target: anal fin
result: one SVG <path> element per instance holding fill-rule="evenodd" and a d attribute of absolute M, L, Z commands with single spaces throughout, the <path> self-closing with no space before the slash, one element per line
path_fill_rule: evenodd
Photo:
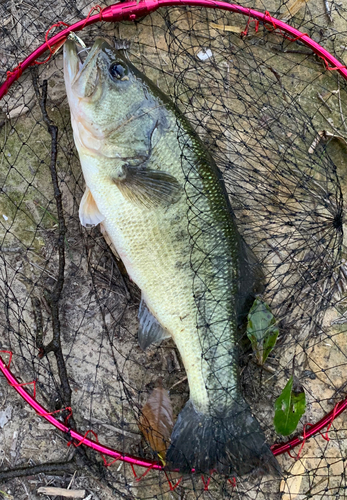
<path fill-rule="evenodd" d="M 159 342 L 171 336 L 167 330 L 161 326 L 159 322 L 149 310 L 143 298 L 141 298 L 141 301 L 138 314 L 139 322 L 138 339 L 140 347 L 145 351 L 151 344 Z"/>

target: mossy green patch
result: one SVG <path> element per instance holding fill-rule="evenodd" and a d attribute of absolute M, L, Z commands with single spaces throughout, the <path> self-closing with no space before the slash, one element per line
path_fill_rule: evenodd
<path fill-rule="evenodd" d="M 45 232 L 54 229 L 57 224 L 57 215 L 50 170 L 52 140 L 46 126 L 43 122 L 40 110 L 37 106 L 28 113 L 11 121 L 7 121 L 0 133 L 0 139 L 2 158 L 0 164 L 0 216 L 1 224 L 0 229 L 1 247 L 8 248 L 20 246 L 38 251 L 45 245 Z M 65 108 L 53 108 L 49 109 L 49 115 L 58 128 L 59 134 L 57 165 L 58 175 L 61 180 L 70 175 L 73 167 L 76 173 L 79 167 L 78 162 L 74 160 L 72 135 L 69 110 Z"/>

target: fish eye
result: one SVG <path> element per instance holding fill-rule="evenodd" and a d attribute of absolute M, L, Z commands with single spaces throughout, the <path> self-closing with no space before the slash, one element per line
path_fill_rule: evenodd
<path fill-rule="evenodd" d="M 109 72 L 110 76 L 114 79 L 121 80 L 128 72 L 127 68 L 123 63 L 116 61 L 111 64 L 109 68 Z"/>

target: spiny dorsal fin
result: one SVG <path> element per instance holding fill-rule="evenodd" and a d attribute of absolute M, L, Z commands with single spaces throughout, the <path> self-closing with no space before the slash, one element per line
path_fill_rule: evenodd
<path fill-rule="evenodd" d="M 123 166 L 119 173 L 111 178 L 125 198 L 134 203 L 149 208 L 160 205 L 169 205 L 178 201 L 182 193 L 182 189 L 179 183 L 175 177 L 167 173 L 157 170 L 152 170 L 139 167 Z"/>
<path fill-rule="evenodd" d="M 104 220 L 105 218 L 100 212 L 90 190 L 86 185 L 86 189 L 81 200 L 79 210 L 79 215 L 81 224 L 85 227 L 90 226 L 95 226 Z"/>
<path fill-rule="evenodd" d="M 143 298 L 141 298 L 141 301 L 138 314 L 139 322 L 138 338 L 140 347 L 144 350 L 148 347 L 153 343 L 156 343 L 170 337 L 169 333 L 166 329 L 162 327 L 158 321 L 149 310 Z"/>

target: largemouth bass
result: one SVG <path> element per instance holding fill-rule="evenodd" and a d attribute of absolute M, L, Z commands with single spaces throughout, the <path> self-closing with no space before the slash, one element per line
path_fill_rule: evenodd
<path fill-rule="evenodd" d="M 105 40 L 97 39 L 83 64 L 78 58 L 75 43 L 69 39 L 64 45 L 64 73 L 75 143 L 79 154 L 86 185 L 86 189 L 80 204 L 80 219 L 83 226 L 102 224 L 132 279 L 142 291 L 142 298 L 139 313 L 139 341 L 142 348 L 171 335 L 179 351 L 188 377 L 190 398 L 178 417 L 171 438 L 171 444 L 166 456 L 168 463 L 182 471 L 194 470 L 205 472 L 216 468 L 219 472 L 244 474 L 257 467 L 278 471 L 279 467 L 268 446 L 261 428 L 241 394 L 238 374 L 237 315 L 242 306 L 240 282 L 246 291 L 252 281 L 249 275 L 240 276 L 247 259 L 245 246 L 237 230 L 221 175 L 214 161 L 189 123 L 171 101 L 119 51 L 114 50 Z"/>

